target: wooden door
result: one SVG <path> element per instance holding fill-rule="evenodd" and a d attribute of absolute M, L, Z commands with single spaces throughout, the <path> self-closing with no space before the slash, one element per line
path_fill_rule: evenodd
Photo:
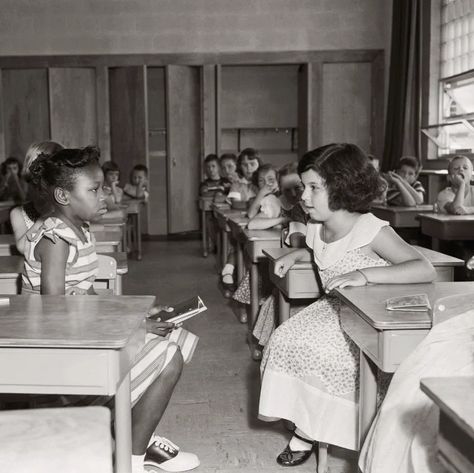
<path fill-rule="evenodd" d="M 201 118 L 200 71 L 198 67 L 178 66 L 172 66 L 166 67 L 167 111 L 167 138 L 168 178 L 168 233 L 177 233 L 199 230 L 199 219 L 197 203 L 199 189 L 201 154 Z"/>

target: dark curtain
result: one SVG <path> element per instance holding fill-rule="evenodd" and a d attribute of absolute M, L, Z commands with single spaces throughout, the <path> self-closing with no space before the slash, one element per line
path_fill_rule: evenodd
<path fill-rule="evenodd" d="M 384 150 L 382 165 L 382 171 L 395 169 L 401 156 L 406 155 L 416 156 L 421 161 L 420 131 L 421 121 L 421 9 L 422 0 L 393 0 L 392 34 L 388 98 Z"/>

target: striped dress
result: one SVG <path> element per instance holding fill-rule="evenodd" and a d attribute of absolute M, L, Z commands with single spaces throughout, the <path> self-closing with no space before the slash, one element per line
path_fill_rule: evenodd
<path fill-rule="evenodd" d="M 60 238 L 69 244 L 69 252 L 67 260 L 65 281 L 66 289 L 66 294 L 77 293 L 86 293 L 92 286 L 98 272 L 98 259 L 95 251 L 94 238 L 86 226 L 82 228 L 87 242 L 82 242 L 75 233 L 67 224 L 57 217 L 47 217 L 42 225 L 33 227 L 28 231 L 25 252 L 25 258 L 22 293 L 29 294 L 39 294 L 41 281 L 41 261 L 36 260 L 34 252 L 35 248 L 42 238 L 47 238 L 56 243 Z M 179 348 L 186 363 L 190 361 L 199 337 L 181 328 L 171 332 L 167 338 L 150 333 L 146 334 L 146 344 L 138 354 L 131 369 L 131 396 L 132 406 L 136 404 L 148 387 L 154 382 L 167 366 Z M 74 404 L 97 403 L 97 399 L 85 401 L 84 396 L 69 396 L 66 402 L 61 395 L 61 404 Z"/>

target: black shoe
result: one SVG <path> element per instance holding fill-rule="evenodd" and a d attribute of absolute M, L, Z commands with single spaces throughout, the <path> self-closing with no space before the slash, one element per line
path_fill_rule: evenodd
<path fill-rule="evenodd" d="M 291 450 L 289 443 L 286 447 L 283 452 L 280 453 L 277 458 L 277 463 L 283 466 L 297 466 L 306 462 L 313 452 L 315 447 L 315 442 L 306 439 L 294 433 L 293 435 L 299 439 L 311 445 L 311 447 L 309 450 L 295 451 Z"/>

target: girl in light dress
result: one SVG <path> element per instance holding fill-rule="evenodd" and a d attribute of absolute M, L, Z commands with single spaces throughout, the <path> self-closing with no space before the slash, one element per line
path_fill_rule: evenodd
<path fill-rule="evenodd" d="M 318 441 L 357 451 L 358 392 L 359 388 L 359 355 L 357 347 L 342 330 L 339 317 L 340 301 L 330 293 L 336 288 L 381 283 L 410 283 L 431 282 L 435 277 L 435 270 L 428 261 L 402 239 L 383 221 L 368 213 L 372 201 L 382 192 L 383 183 L 363 152 L 354 144 L 331 144 L 306 153 L 297 167 L 305 188 L 301 199 L 311 219 L 307 226 L 306 243 L 313 253 L 325 291 L 321 298 L 292 317 L 275 330 L 265 348 L 261 366 L 262 382 L 258 415 L 264 420 L 287 419 L 295 424 L 296 430 L 288 445 L 277 458 L 278 463 L 285 466 L 295 466 L 308 460 Z M 282 277 L 294 263 L 302 257 L 307 250 L 296 250 L 276 261 L 275 274 Z"/>
<path fill-rule="evenodd" d="M 103 173 L 99 165 L 99 153 L 96 148 L 87 147 L 82 149 L 64 149 L 51 156 L 41 154 L 30 167 L 31 183 L 49 202 L 46 214 L 41 214 L 27 232 L 24 244 L 25 261 L 22 282 L 22 294 L 77 295 L 95 294 L 93 287 L 98 268 L 98 263 L 93 236 L 89 230 L 88 222 L 107 212 L 103 190 Z M 146 318 L 147 329 L 146 344 L 138 354 L 131 369 L 132 439 L 132 473 L 145 473 L 145 468 L 154 471 L 187 471 L 199 466 L 197 455 L 180 451 L 179 447 L 165 438 L 153 434 L 162 416 L 181 373 L 183 362 L 181 349 L 191 357 L 198 338 L 187 332 L 176 333 L 174 324 Z M 67 404 L 89 402 L 80 396 L 65 400 Z M 155 315 L 161 309 L 157 307 L 150 312 Z"/>

